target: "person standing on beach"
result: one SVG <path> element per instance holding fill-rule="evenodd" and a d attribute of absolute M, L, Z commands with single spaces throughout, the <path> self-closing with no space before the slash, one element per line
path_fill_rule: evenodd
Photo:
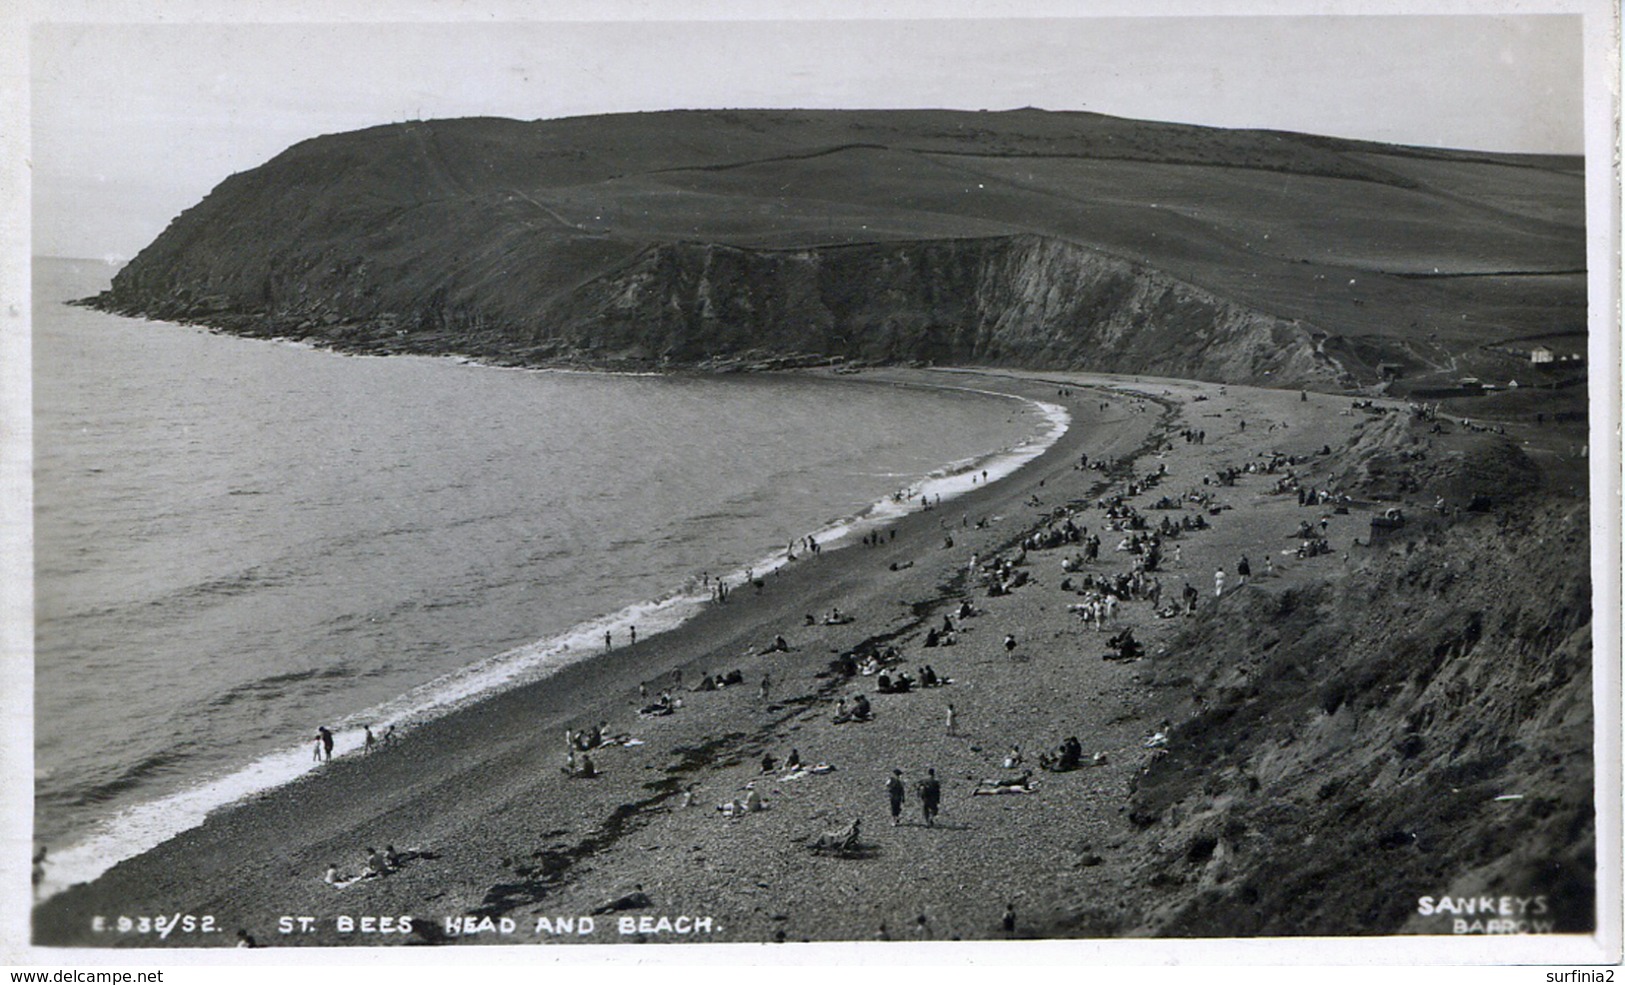
<path fill-rule="evenodd" d="M 905 785 L 899 769 L 894 769 L 892 776 L 886 781 L 886 790 L 888 795 L 890 812 L 893 826 L 898 826 L 905 797 Z"/>
<path fill-rule="evenodd" d="M 334 745 L 334 738 L 331 732 L 326 726 L 318 727 L 318 737 L 320 741 L 324 760 L 330 760 Z"/>
<path fill-rule="evenodd" d="M 630 640 L 629 645 L 635 646 L 637 634 L 635 625 L 629 627 Z"/>
<path fill-rule="evenodd" d="M 949 702 L 946 709 L 946 733 L 951 736 L 956 734 L 957 720 L 957 716 L 955 708 L 953 704 Z"/>
<path fill-rule="evenodd" d="M 928 776 L 918 784 L 917 793 L 921 802 L 922 814 L 927 827 L 934 827 L 934 822 L 939 810 L 941 795 L 941 788 L 933 767 L 928 769 Z"/>
<path fill-rule="evenodd" d="M 322 758 L 322 737 L 319 731 L 313 738 L 313 753 L 312 762 L 320 762 Z"/>
<path fill-rule="evenodd" d="M 606 630 L 604 634 L 605 650 L 606 653 L 611 651 L 612 647 L 612 634 L 610 630 Z"/>
<path fill-rule="evenodd" d="M 376 740 L 374 735 L 371 730 L 369 725 L 364 725 L 364 754 L 369 755 L 373 752 Z"/>
<path fill-rule="evenodd" d="M 770 677 L 764 674 L 759 687 L 759 695 L 760 699 L 765 701 L 768 696 L 770 688 Z"/>
<path fill-rule="evenodd" d="M 1215 597 L 1222 596 L 1224 590 L 1225 574 L 1221 569 L 1215 572 L 1214 580 L 1215 588 Z"/>
<path fill-rule="evenodd" d="M 1244 554 L 1238 563 L 1237 568 L 1240 585 L 1247 585 L 1251 572 L 1249 560 Z"/>

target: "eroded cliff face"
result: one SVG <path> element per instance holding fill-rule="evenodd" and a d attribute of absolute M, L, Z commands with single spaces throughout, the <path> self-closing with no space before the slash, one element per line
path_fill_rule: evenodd
<path fill-rule="evenodd" d="M 458 353 L 515 365 L 563 364 L 631 369 L 776 365 L 823 361 L 966 363 L 1111 371 L 1318 388 L 1501 373 L 1485 343 L 1584 326 L 1583 183 L 1578 159 L 1436 151 L 1265 131 L 1229 130 L 1029 110 L 992 113 L 941 111 L 687 111 L 528 121 L 481 118 L 406 122 L 311 138 L 218 185 L 137 256 L 96 304 L 126 314 L 198 322 L 246 335 L 299 337 L 354 351 Z"/>
<path fill-rule="evenodd" d="M 857 362 L 1007 365 L 1154 374 L 1233 382 L 1331 387 L 1352 382 L 1339 364 L 1321 350 L 1310 327 L 1232 303 L 1145 266 L 1047 236 L 1018 236 L 880 243 L 788 250 L 761 250 L 693 243 L 648 245 L 567 291 L 552 291 L 556 266 L 529 263 L 522 252 L 499 258 L 468 257 L 441 267 L 419 260 L 403 268 L 358 258 L 271 258 L 269 271 L 303 267 L 301 275 L 266 274 L 255 284 L 230 271 L 188 270 L 184 277 L 158 275 L 146 263 L 122 272 L 100 303 L 114 310 L 205 324 L 247 334 L 315 339 L 358 351 L 447 352 L 509 362 L 669 368 L 838 358 Z"/>

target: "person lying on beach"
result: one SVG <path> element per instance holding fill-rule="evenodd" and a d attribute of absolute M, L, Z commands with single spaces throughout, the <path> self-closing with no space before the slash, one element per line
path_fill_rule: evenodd
<path fill-rule="evenodd" d="M 1035 792 L 1032 786 L 1032 770 L 1026 770 L 1019 777 L 1011 778 L 985 779 L 979 782 L 978 786 L 973 792 L 973 796 L 1017 794 L 1026 794 Z"/>
<path fill-rule="evenodd" d="M 772 643 L 765 649 L 759 652 L 759 655 L 766 655 L 777 652 L 788 652 L 792 649 L 783 635 L 776 635 Z"/>
<path fill-rule="evenodd" d="M 866 697 L 860 694 L 853 701 L 849 709 L 844 698 L 840 700 L 834 720 L 837 724 L 855 721 L 869 721 L 872 714 L 871 707 Z"/>
<path fill-rule="evenodd" d="M 631 892 L 612 899 L 592 909 L 590 912 L 593 916 L 628 910 L 647 908 L 653 906 L 653 900 L 644 892 L 641 884 L 637 884 Z"/>
<path fill-rule="evenodd" d="M 854 621 L 854 617 L 842 613 L 838 608 L 832 608 L 828 616 L 824 620 L 824 625 L 843 625 Z"/>
<path fill-rule="evenodd" d="M 759 793 L 754 787 L 748 785 L 744 796 L 719 805 L 717 809 L 727 817 L 734 818 L 749 813 L 759 812 L 765 810 L 766 806 Z"/>
<path fill-rule="evenodd" d="M 804 764 L 779 775 L 778 779 L 782 781 L 795 781 L 809 776 L 822 775 L 834 772 L 835 768 L 831 764 L 820 762 L 809 766 Z"/>
<path fill-rule="evenodd" d="M 668 693 L 663 692 L 660 699 L 655 702 L 645 706 L 639 710 L 639 715 L 647 717 L 663 716 L 672 714 L 675 708 L 675 702 Z"/>
<path fill-rule="evenodd" d="M 859 844 L 861 818 L 855 817 L 851 824 L 843 829 L 822 833 L 808 843 L 808 847 L 816 853 L 830 852 L 841 854 L 854 850 Z"/>
<path fill-rule="evenodd" d="M 1144 655 L 1144 647 L 1134 639 L 1132 628 L 1126 628 L 1121 632 L 1108 639 L 1107 645 L 1113 649 L 1103 657 L 1109 660 L 1133 660 L 1138 659 Z"/>

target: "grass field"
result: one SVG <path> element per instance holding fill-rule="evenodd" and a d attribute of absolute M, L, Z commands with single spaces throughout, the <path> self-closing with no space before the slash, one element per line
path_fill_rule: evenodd
<path fill-rule="evenodd" d="M 1535 333 L 1585 331 L 1584 171 L 1581 160 L 1400 147 L 1281 132 L 1230 130 L 1021 109 L 995 114 L 939 111 L 687 111 L 526 122 L 490 119 L 417 122 L 314 138 L 223 184 L 131 264 L 191 289 L 244 297 L 276 296 L 279 276 L 298 276 L 334 300 L 340 318 L 488 301 L 499 289 L 501 312 L 531 310 L 622 269 L 640 250 L 678 242 L 763 250 L 1038 235 L 1131 261 L 1267 316 L 1299 322 L 1369 366 L 1397 361 L 1414 370 L 1448 373 L 1480 346 Z"/>

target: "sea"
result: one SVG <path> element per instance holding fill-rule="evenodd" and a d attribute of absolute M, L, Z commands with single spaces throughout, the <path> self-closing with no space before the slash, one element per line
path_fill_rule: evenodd
<path fill-rule="evenodd" d="M 193 326 L 124 318 L 64 303 L 103 291 L 116 269 L 103 262 L 36 258 L 33 281 L 35 672 L 35 845 L 49 847 L 40 897 L 92 877 L 200 822 L 209 811 L 294 779 L 307 770 L 316 726 L 332 728 L 341 755 L 360 746 L 363 726 L 403 729 L 602 652 L 605 631 L 621 642 L 634 624 L 643 639 L 675 626 L 708 604 L 711 583 L 770 571 L 801 536 L 835 550 L 929 496 L 951 499 L 978 480 L 1007 475 L 1056 440 L 1069 423 L 1060 407 L 978 391 L 972 381 L 930 389 L 797 375 L 633 375 L 498 368 L 454 357 L 348 356 L 297 342 L 242 339 Z"/>

